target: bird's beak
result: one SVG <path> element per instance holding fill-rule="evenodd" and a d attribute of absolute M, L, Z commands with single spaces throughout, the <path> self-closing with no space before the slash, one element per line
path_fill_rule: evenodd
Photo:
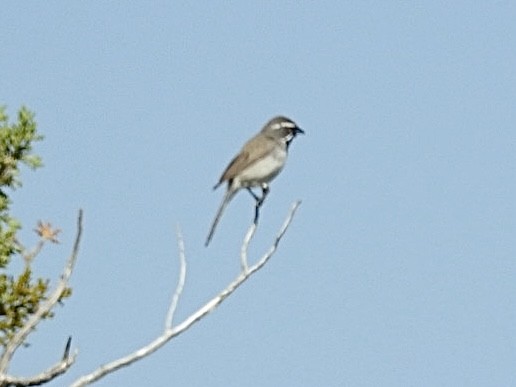
<path fill-rule="evenodd" d="M 300 134 L 305 134 L 305 133 L 301 128 L 297 127 L 294 128 L 294 133 L 297 134 L 302 133 Z"/>

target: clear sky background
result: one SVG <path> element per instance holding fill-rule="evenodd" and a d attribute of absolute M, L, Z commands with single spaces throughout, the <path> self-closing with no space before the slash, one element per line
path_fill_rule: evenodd
<path fill-rule="evenodd" d="M 35 264 L 40 275 L 57 278 L 72 247 L 78 208 L 84 208 L 84 236 L 72 285 L 75 293 L 52 321 L 42 323 L 30 338 L 31 347 L 18 350 L 10 372 L 25 376 L 45 369 L 60 357 L 69 334 L 80 354 L 72 370 L 49 385 L 62 387 L 81 375 L 152 340 L 161 330 L 178 272 L 175 226 L 182 225 L 189 267 L 186 288 L 176 316 L 181 321 L 229 283 L 238 273 L 240 244 L 254 212 L 251 196 L 240 192 L 226 212 L 209 249 L 202 246 L 223 192 L 210 190 L 240 146 L 272 116 L 285 113 L 307 131 L 292 143 L 287 167 L 272 185 L 250 253 L 257 258 L 268 248 L 294 200 L 304 201 L 273 260 L 211 315 L 147 359 L 103 379 L 97 386 L 516 386 L 516 54 L 516 2 L 506 1 L 478 2 L 447 1 L 405 2 L 372 1 L 296 2 L 16 2 L 3 2 L 0 14 L 0 101 L 13 117 L 22 103 L 33 109 L 45 140 L 35 147 L 46 165 L 41 171 L 23 171 L 24 187 L 14 193 L 14 213 L 25 225 L 20 237 L 29 245 L 37 240 L 31 229 L 40 218 L 62 228 L 61 245 L 48 247 Z"/>

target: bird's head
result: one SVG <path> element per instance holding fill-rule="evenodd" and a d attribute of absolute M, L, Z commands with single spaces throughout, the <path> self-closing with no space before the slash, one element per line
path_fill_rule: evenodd
<path fill-rule="evenodd" d="M 304 134 L 305 132 L 300 128 L 299 128 L 295 122 L 288 118 L 283 116 L 277 116 L 272 119 L 263 127 L 262 132 L 275 138 L 283 140 L 288 146 L 293 139 L 295 137 L 299 134 Z"/>

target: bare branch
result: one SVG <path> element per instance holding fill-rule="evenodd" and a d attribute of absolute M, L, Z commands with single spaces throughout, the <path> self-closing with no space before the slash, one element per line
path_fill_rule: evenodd
<path fill-rule="evenodd" d="M 177 300 L 181 294 L 183 285 L 179 283 L 174 294 L 172 302 L 167 315 L 164 332 L 161 335 L 145 346 L 121 358 L 101 366 L 92 372 L 77 379 L 70 387 L 81 387 L 90 384 L 111 373 L 123 367 L 127 366 L 156 351 L 173 338 L 188 329 L 215 309 L 243 283 L 254 273 L 263 267 L 272 256 L 276 250 L 280 241 L 288 228 L 301 202 L 297 201 L 292 206 L 271 248 L 262 256 L 258 262 L 240 273 L 226 288 L 179 324 L 173 327 L 171 321 L 177 304 Z M 243 268 L 247 267 L 247 249 L 256 229 L 256 225 L 254 222 L 250 227 L 245 237 L 241 252 L 241 261 Z M 178 240 L 180 260 L 184 260 L 184 247 L 181 234 L 178 231 Z M 184 277 L 181 273 L 179 282 L 184 281 Z M 186 269 L 186 263 L 181 263 L 182 269 Z"/>
<path fill-rule="evenodd" d="M 180 229 L 178 225 L 176 233 L 178 245 L 180 266 L 179 276 L 177 284 L 176 289 L 172 298 L 165 322 L 165 329 L 171 329 L 174 315 L 178 302 L 183 290 L 185 282 L 186 274 L 186 262 L 184 242 L 182 234 Z"/>
<path fill-rule="evenodd" d="M 17 348 L 24 342 L 27 337 L 34 329 L 44 316 L 48 314 L 57 303 L 66 289 L 70 278 L 74 268 L 78 253 L 80 241 L 82 233 L 82 210 L 80 210 L 78 215 L 77 226 L 77 233 L 72 252 L 66 263 L 65 267 L 56 288 L 49 297 L 27 321 L 23 326 L 12 338 L 7 345 L 0 359 L 0 385 L 4 385 L 9 380 L 16 380 L 12 377 L 5 375 L 13 355 Z M 75 360 L 75 354 L 62 360 L 58 363 L 34 378 L 44 380 L 46 377 L 49 380 L 66 371 Z M 24 379 L 24 384 L 17 385 L 35 385 L 30 383 L 29 379 Z M 19 381 L 23 379 L 15 379 Z"/>
<path fill-rule="evenodd" d="M 65 346 L 65 349 L 62 358 L 62 360 L 66 360 L 69 356 L 70 351 L 71 347 L 71 337 L 70 335 Z"/>
<path fill-rule="evenodd" d="M 257 227 L 257 223 L 253 222 L 249 228 L 244 238 L 243 244 L 242 244 L 241 248 L 241 252 L 240 256 L 241 260 L 241 269 L 243 273 L 248 273 L 249 269 L 248 264 L 248 260 L 247 253 L 249 244 L 252 238 L 253 237 Z"/>
<path fill-rule="evenodd" d="M 61 360 L 51 367 L 37 375 L 25 378 L 20 378 L 8 375 L 7 374 L 0 384 L 0 385 L 5 386 L 21 387 L 42 385 L 65 373 L 75 361 L 77 355 L 77 351 L 70 356 L 69 352 L 71 341 L 71 337 L 69 337 L 66 344 L 64 353 Z"/>
<path fill-rule="evenodd" d="M 20 243 L 18 243 L 23 250 L 22 251 L 22 256 L 25 262 L 26 266 L 29 266 L 37 255 L 40 253 L 44 245 L 45 241 L 42 239 L 40 240 L 39 240 L 37 244 L 31 251 L 27 251 Z"/>

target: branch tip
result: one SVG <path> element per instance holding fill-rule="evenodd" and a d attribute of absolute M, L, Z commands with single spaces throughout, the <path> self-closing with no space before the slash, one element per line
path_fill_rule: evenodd
<path fill-rule="evenodd" d="M 68 360 L 70 354 L 71 342 L 72 338 L 73 337 L 69 336 L 65 346 L 65 348 L 62 359 L 64 361 Z"/>

